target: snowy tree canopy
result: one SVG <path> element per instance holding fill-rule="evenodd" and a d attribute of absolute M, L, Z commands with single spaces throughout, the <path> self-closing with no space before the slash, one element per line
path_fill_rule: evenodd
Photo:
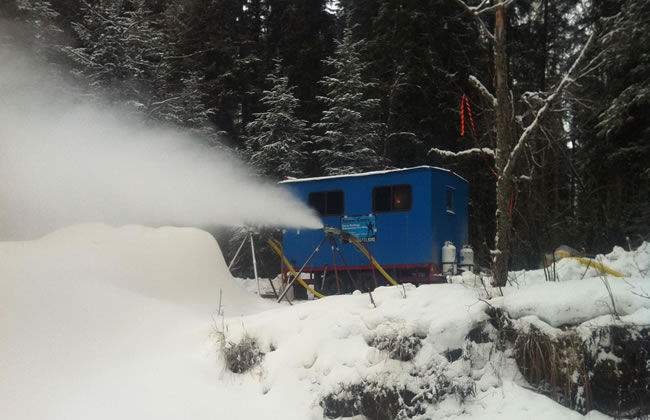
<path fill-rule="evenodd" d="M 363 72 L 367 65 L 363 61 L 361 53 L 365 41 L 353 41 L 352 31 L 349 27 L 344 30 L 343 38 L 338 41 L 334 56 L 326 59 L 325 63 L 333 69 L 332 75 L 324 77 L 321 83 L 327 90 L 327 94 L 318 98 L 326 107 L 321 120 L 313 126 L 322 133 L 314 138 L 318 148 L 316 153 L 326 174 L 339 174 L 359 172 L 381 168 L 384 162 L 379 153 L 385 128 L 378 120 L 380 100 L 369 96 L 370 89 L 376 85 L 364 80 Z"/>
<path fill-rule="evenodd" d="M 255 114 L 255 119 L 246 126 L 246 144 L 251 164 L 260 169 L 261 171 L 279 178 L 283 176 L 298 176 L 302 174 L 306 158 L 305 149 L 308 139 L 307 121 L 296 117 L 296 112 L 299 102 L 293 93 L 294 88 L 289 86 L 288 77 L 282 74 L 283 70 L 280 60 L 275 60 L 275 67 L 273 72 L 269 74 L 266 80 L 271 86 L 270 90 L 265 90 L 260 101 L 265 106 L 266 110 Z"/>

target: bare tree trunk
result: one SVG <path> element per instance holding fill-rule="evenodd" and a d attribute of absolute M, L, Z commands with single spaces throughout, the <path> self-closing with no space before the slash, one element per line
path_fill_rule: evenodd
<path fill-rule="evenodd" d="M 509 159 L 512 142 L 512 107 L 509 94 L 508 79 L 508 60 L 506 44 L 506 33 L 505 0 L 499 0 L 496 14 L 494 39 L 495 69 L 495 84 L 497 104 L 495 108 L 496 116 L 497 142 L 495 164 L 498 175 L 496 186 L 496 218 L 497 222 L 495 243 L 494 266 L 494 276 L 498 284 L 502 286 L 506 284 L 507 278 L 510 243 L 511 223 L 509 211 L 510 191 L 512 184 L 510 173 L 506 173 L 505 169 Z"/>
<path fill-rule="evenodd" d="M 468 6 L 464 0 L 454 0 L 477 21 L 482 32 L 492 44 L 494 53 L 494 68 L 496 97 L 495 99 L 476 77 L 470 77 L 469 81 L 494 105 L 496 120 L 496 147 L 494 151 L 496 169 L 498 176 L 496 184 L 496 233 L 493 256 L 493 270 L 496 283 L 502 287 L 507 281 L 512 221 L 510 211 L 513 183 L 512 178 L 517 161 L 532 138 L 532 134 L 538 129 L 543 119 L 566 86 L 574 82 L 576 78 L 575 73 L 582 64 L 583 59 L 595 36 L 593 32 L 568 71 L 552 92 L 542 99 L 542 104 L 535 112 L 535 117 L 514 142 L 514 113 L 508 85 L 508 60 L 506 40 L 506 7 L 510 2 L 506 0 L 497 0 L 495 5 L 483 0 L 478 6 Z M 495 13 L 495 25 L 494 34 L 490 32 L 480 15 L 488 11 Z M 596 58 L 593 58 L 582 70 L 584 76 L 597 68 Z M 462 156 L 473 150 L 450 153 L 456 156 Z M 441 152 L 434 148 L 431 152 Z M 444 152 L 448 156 L 450 152 Z"/>

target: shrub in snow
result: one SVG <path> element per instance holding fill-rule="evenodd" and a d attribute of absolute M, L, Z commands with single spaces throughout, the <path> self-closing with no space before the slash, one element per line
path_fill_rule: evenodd
<path fill-rule="evenodd" d="M 397 384 L 390 384 L 385 381 L 368 381 L 363 383 L 345 385 L 337 392 L 326 395 L 321 402 L 325 416 L 330 418 L 347 417 L 362 415 L 369 419 L 382 420 L 421 418 L 433 404 L 437 404 L 451 396 L 461 403 L 466 399 L 475 395 L 476 389 L 474 381 L 468 377 L 453 379 L 440 372 L 440 366 L 433 365 L 428 369 L 414 369 L 411 374 L 412 380 L 411 385 Z"/>
<path fill-rule="evenodd" d="M 466 399 L 476 395 L 476 386 L 474 380 L 469 377 L 461 377 L 451 378 L 443 373 L 437 373 L 437 366 L 433 369 L 425 370 L 426 373 L 422 376 L 423 381 L 419 391 L 409 402 L 411 406 L 409 414 L 413 415 L 420 414 L 424 414 L 429 406 L 439 403 L 452 395 L 458 402 L 463 403 Z"/>
<path fill-rule="evenodd" d="M 229 370 L 235 373 L 244 373 L 261 362 L 265 354 L 260 350 L 256 340 L 246 334 L 239 343 L 227 342 L 222 349 L 225 360 L 226 366 Z"/>
<path fill-rule="evenodd" d="M 240 341 L 236 343 L 227 339 L 225 334 L 226 328 L 222 329 L 214 328 L 214 333 L 216 336 L 220 351 L 224 359 L 225 365 L 228 369 L 234 373 L 245 373 L 262 361 L 265 353 L 261 351 L 256 339 L 245 333 L 242 337 Z"/>
<path fill-rule="evenodd" d="M 375 382 L 366 382 L 366 383 L 346 385 L 337 393 L 332 393 L 324 397 L 321 403 L 325 416 L 330 418 L 349 417 L 361 415 L 374 420 L 391 420 L 408 418 L 406 407 L 406 402 L 410 402 L 415 394 L 404 388 L 400 389 L 383 383 Z"/>
<path fill-rule="evenodd" d="M 383 351 L 388 351 L 389 356 L 391 359 L 403 361 L 409 361 L 413 359 L 422 346 L 422 342 L 426 337 L 415 335 L 406 336 L 399 334 L 392 335 L 380 335 L 372 337 L 368 342 L 369 345 Z"/>
<path fill-rule="evenodd" d="M 531 324 L 526 331 L 519 332 L 514 344 L 514 355 L 521 372 L 528 382 L 534 385 L 538 392 L 548 395 L 553 399 L 571 408 L 584 412 L 588 409 L 591 398 L 590 385 L 585 365 L 585 358 L 581 348 L 581 339 L 574 331 L 568 331 L 560 336 L 552 337 Z"/>

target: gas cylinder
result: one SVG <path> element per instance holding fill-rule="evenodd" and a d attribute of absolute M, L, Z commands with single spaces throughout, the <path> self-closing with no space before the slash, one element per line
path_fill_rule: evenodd
<path fill-rule="evenodd" d="M 442 249 L 442 273 L 445 274 L 452 274 L 452 275 L 456 273 L 456 248 L 451 241 L 446 241 Z"/>
<path fill-rule="evenodd" d="M 474 259 L 474 254 L 473 250 L 470 245 L 464 245 L 460 252 L 460 261 L 459 268 L 466 271 L 473 271 Z"/>

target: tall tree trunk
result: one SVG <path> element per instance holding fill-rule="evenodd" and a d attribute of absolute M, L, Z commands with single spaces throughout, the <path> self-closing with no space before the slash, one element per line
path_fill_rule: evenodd
<path fill-rule="evenodd" d="M 510 191 L 512 183 L 510 174 L 503 172 L 510 157 L 512 133 L 512 108 L 509 94 L 508 79 L 508 59 L 506 45 L 506 33 L 505 0 L 499 0 L 497 10 L 496 8 L 494 57 L 495 63 L 496 115 L 497 142 L 495 163 L 498 174 L 496 186 L 496 218 L 497 222 L 495 244 L 496 251 L 494 255 L 494 275 L 498 285 L 505 285 L 507 280 L 510 245 L 511 222 L 509 210 L 510 198 Z"/>

